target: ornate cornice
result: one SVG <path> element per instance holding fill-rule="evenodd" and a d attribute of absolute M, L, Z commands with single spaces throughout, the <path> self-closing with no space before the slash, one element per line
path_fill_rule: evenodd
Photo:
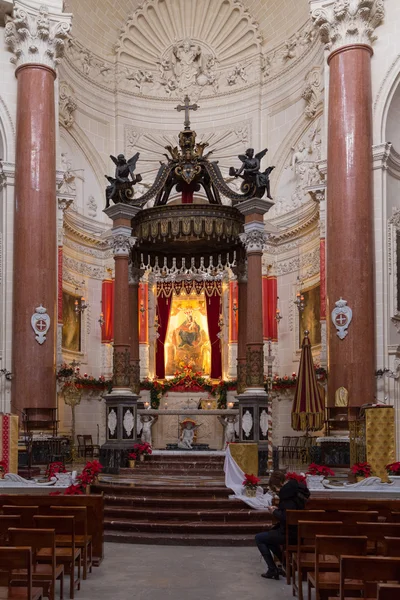
<path fill-rule="evenodd" d="M 348 45 L 355 44 L 363 44 L 371 46 L 377 38 L 375 34 L 375 30 L 383 21 L 385 13 L 384 4 L 383 0 L 336 0 L 327 5 L 322 2 L 321 6 L 312 11 L 312 19 L 315 25 L 319 30 L 321 40 L 331 52 Z"/>
<path fill-rule="evenodd" d="M 37 10 L 28 3 L 17 0 L 14 3 L 13 17 L 6 16 L 5 41 L 7 48 L 15 55 L 9 60 L 18 67 L 27 64 L 38 64 L 49 67 L 55 71 L 64 54 L 65 44 L 71 25 L 72 15 L 61 13 L 50 13 L 47 6 L 43 5 Z"/>
<path fill-rule="evenodd" d="M 92 233 L 79 227 L 70 211 L 65 214 L 64 223 L 64 228 L 68 238 L 84 245 L 104 251 L 109 249 L 109 242 L 105 239 L 98 237 L 98 233 Z M 104 231 L 106 231 L 106 227 L 104 227 Z"/>
<path fill-rule="evenodd" d="M 283 229 L 282 233 L 271 235 L 268 241 L 268 246 L 277 246 L 288 241 L 301 237 L 307 233 L 307 231 L 317 224 L 319 220 L 319 204 L 313 201 L 310 201 L 302 206 L 301 208 L 286 214 L 281 217 L 278 217 L 272 221 L 275 225 Z"/>

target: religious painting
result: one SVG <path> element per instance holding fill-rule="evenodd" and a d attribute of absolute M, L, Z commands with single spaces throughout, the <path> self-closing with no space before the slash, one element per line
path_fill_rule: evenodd
<path fill-rule="evenodd" d="M 306 290 L 301 290 L 304 297 L 305 305 L 304 311 L 300 313 L 299 332 L 299 347 L 301 347 L 305 329 L 309 331 L 309 339 L 312 347 L 321 344 L 321 334 L 320 311 L 320 284 Z"/>
<path fill-rule="evenodd" d="M 205 376 L 209 376 L 211 371 L 211 346 L 209 337 L 206 304 L 206 299 L 203 293 L 199 295 L 182 295 L 172 297 L 172 302 L 165 344 L 165 377 L 172 377 L 177 371 L 181 372 L 189 366 L 194 372 L 198 372 Z"/>
<path fill-rule="evenodd" d="M 81 352 L 81 312 L 75 312 L 75 301 L 77 297 L 63 290 L 62 296 L 63 298 L 63 308 L 62 315 L 63 319 L 62 336 L 62 345 L 63 349 L 74 352 Z"/>

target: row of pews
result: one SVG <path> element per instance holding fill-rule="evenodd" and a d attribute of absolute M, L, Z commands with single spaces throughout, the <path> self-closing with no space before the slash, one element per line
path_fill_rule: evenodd
<path fill-rule="evenodd" d="M 303 600 L 303 582 L 306 581 L 308 600 L 354 600 L 361 597 L 365 600 L 400 600 L 400 500 L 391 500 L 321 499 L 315 498 L 308 501 L 306 510 L 294 511 L 287 511 L 285 557 L 287 584 L 292 586 L 293 595 Z M 293 545 L 293 531 L 297 531 L 297 543 Z"/>
<path fill-rule="evenodd" d="M 18 495 L 1 495 L 0 500 L 0 599 L 30 600 L 55 599 L 56 590 L 58 586 L 61 600 L 64 596 L 64 574 L 70 575 L 69 598 L 74 599 L 76 590 L 80 590 L 81 584 L 93 570 L 93 566 L 99 566 L 104 557 L 103 499 L 102 495 L 56 496 Z"/>

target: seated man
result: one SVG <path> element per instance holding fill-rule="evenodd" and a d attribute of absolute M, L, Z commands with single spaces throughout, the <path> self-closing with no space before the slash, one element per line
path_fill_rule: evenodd
<path fill-rule="evenodd" d="M 279 580 L 279 576 L 285 574 L 282 565 L 282 551 L 281 546 L 285 544 L 286 516 L 286 510 L 303 510 L 310 495 L 308 488 L 303 484 L 295 480 L 291 479 L 282 483 L 278 494 L 279 500 L 278 508 L 270 507 L 269 510 L 278 523 L 268 531 L 256 534 L 255 539 L 257 545 L 260 552 L 268 566 L 268 571 L 262 575 L 263 578 Z M 289 532 L 289 542 L 292 544 L 296 543 L 296 530 Z M 279 566 L 276 565 L 273 556 L 277 558 Z"/>

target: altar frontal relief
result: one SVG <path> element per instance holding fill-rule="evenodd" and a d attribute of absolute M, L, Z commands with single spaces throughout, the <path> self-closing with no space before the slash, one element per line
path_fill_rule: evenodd
<path fill-rule="evenodd" d="M 165 376 L 172 376 L 178 371 L 182 371 L 185 366 L 191 366 L 195 372 L 201 372 L 203 376 L 210 376 L 211 370 L 211 347 L 208 327 L 205 292 L 198 295 L 190 295 L 185 297 L 173 295 L 165 345 Z"/>

